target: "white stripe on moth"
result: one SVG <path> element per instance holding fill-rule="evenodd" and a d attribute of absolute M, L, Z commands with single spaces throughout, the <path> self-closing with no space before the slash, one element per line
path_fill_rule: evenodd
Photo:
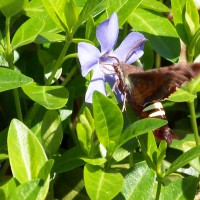
<path fill-rule="evenodd" d="M 146 107 L 143 111 L 144 112 L 149 111 L 155 109 L 163 109 L 163 107 L 161 103 L 160 102 L 156 102 Z"/>
<path fill-rule="evenodd" d="M 149 117 L 154 117 L 161 116 L 165 115 L 165 111 L 163 110 L 158 110 L 160 111 L 156 111 L 150 114 Z"/>

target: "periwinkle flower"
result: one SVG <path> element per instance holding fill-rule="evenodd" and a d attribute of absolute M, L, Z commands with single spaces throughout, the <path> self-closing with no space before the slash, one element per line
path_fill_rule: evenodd
<path fill-rule="evenodd" d="M 115 84 L 118 78 L 112 66 L 112 64 L 118 60 L 125 63 L 130 64 L 138 60 L 143 54 L 143 50 L 145 39 L 143 35 L 137 32 L 130 32 L 127 36 L 122 42 L 117 49 L 113 50 L 115 45 L 117 41 L 119 31 L 117 14 L 113 13 L 109 19 L 101 23 L 97 28 L 96 32 L 96 36 L 100 44 L 101 51 L 97 48 L 89 43 L 83 42 L 78 43 L 78 54 L 81 67 L 82 76 L 86 76 L 93 69 L 93 75 L 90 83 L 87 90 L 85 98 L 85 102 L 92 103 L 92 98 L 93 92 L 96 90 L 106 95 L 105 82 L 108 82 L 111 87 Z M 123 96 L 116 86 L 115 91 L 116 95 L 119 102 L 123 100 Z"/>

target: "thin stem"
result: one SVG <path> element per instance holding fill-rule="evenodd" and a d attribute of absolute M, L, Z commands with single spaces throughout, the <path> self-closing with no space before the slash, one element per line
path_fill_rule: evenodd
<path fill-rule="evenodd" d="M 200 145 L 200 138 L 199 136 L 197 124 L 196 117 L 195 109 L 194 104 L 194 99 L 193 101 L 189 101 L 188 104 L 188 105 L 190 112 L 190 116 L 191 116 L 190 118 L 192 129 L 193 130 L 196 143 L 197 147 L 198 146 Z"/>
<path fill-rule="evenodd" d="M 5 29 L 6 33 L 6 60 L 8 63 L 9 68 L 13 70 L 14 70 L 14 66 L 13 62 L 14 60 L 14 56 L 11 48 L 10 35 L 10 18 L 8 18 L 10 17 L 6 18 L 6 25 Z M 22 113 L 21 109 L 20 100 L 19 96 L 18 89 L 13 89 L 13 93 L 15 104 L 17 114 L 17 118 L 21 121 L 23 121 Z"/>
<path fill-rule="evenodd" d="M 161 191 L 162 182 L 159 180 L 158 179 L 158 184 L 156 194 L 156 196 L 155 200 L 159 200 L 160 195 Z"/>
<path fill-rule="evenodd" d="M 77 69 L 77 67 L 73 67 L 69 73 L 68 74 L 66 78 L 62 83 L 61 85 L 66 86 L 64 85 L 68 85 L 67 84 L 74 75 L 76 73 Z"/>
<path fill-rule="evenodd" d="M 159 54 L 157 52 L 155 55 L 155 67 L 158 68 L 160 67 L 161 63 L 161 58 Z"/>
<path fill-rule="evenodd" d="M 63 58 L 63 62 L 62 63 L 66 61 L 67 59 L 72 58 L 77 58 L 78 57 L 78 53 L 74 53 L 72 54 L 67 55 Z"/>
<path fill-rule="evenodd" d="M 51 85 L 52 80 L 53 80 L 55 75 L 57 71 L 61 66 L 63 62 L 63 60 L 70 44 L 71 42 L 71 38 L 73 37 L 66 37 L 66 41 L 62 50 L 59 56 L 57 61 L 56 62 L 55 67 L 54 67 L 50 76 L 48 80 L 47 81 L 47 85 Z"/>

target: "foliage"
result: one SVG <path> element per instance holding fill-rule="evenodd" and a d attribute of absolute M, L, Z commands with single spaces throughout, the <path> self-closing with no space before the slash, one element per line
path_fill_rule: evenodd
<path fill-rule="evenodd" d="M 200 152 L 200 141 L 198 133 L 198 127 L 200 108 L 198 100 L 199 85 L 200 77 L 195 78 L 173 94 L 164 103 L 170 125 L 179 137 L 168 147 L 165 141 L 156 141 L 152 131 L 165 125 L 168 121 L 155 118 L 137 119 L 131 109 L 127 106 L 126 111 L 122 112 L 111 88 L 107 87 L 111 94 L 107 97 L 96 91 L 93 95 L 93 104 L 85 104 L 84 97 L 92 75 L 92 70 L 86 77 L 82 77 L 77 52 L 77 43 L 82 42 L 88 42 L 95 46 L 99 46 L 95 34 L 97 26 L 116 11 L 119 21 L 120 28 L 118 44 L 134 29 L 143 34 L 147 40 L 144 51 L 144 55 L 141 59 L 144 69 L 148 69 L 181 61 L 181 48 L 186 47 L 185 59 L 189 62 L 198 61 L 200 54 L 199 41 L 200 36 L 199 13 L 194 0 L 171 0 L 165 1 L 147 0 L 20 0 L 0 0 L 0 114 L 1 118 L 0 133 L 0 199 L 30 200 L 55 199 L 90 199 L 94 200 L 125 199 L 194 199 L 199 183 L 200 164 L 199 160 Z"/>

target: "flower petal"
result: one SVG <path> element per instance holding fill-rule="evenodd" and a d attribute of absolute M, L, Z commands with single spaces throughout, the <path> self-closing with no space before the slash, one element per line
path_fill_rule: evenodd
<path fill-rule="evenodd" d="M 115 85 L 118 79 L 118 76 L 116 75 L 106 75 L 105 78 L 108 83 L 113 90 L 114 88 L 114 92 L 118 102 L 120 103 L 124 100 L 124 96 L 119 89 L 117 85 Z"/>
<path fill-rule="evenodd" d="M 105 96 L 106 94 L 105 87 L 105 83 L 104 76 L 103 72 L 100 70 L 98 65 L 96 65 L 95 69 L 94 67 L 94 72 L 92 78 L 92 79 L 88 87 L 85 98 L 85 101 L 89 103 L 92 103 L 92 99 L 93 93 L 94 91 L 98 91 L 104 94 Z"/>
<path fill-rule="evenodd" d="M 133 63 L 134 62 L 140 58 L 143 54 L 143 50 L 145 41 L 146 41 L 144 35 L 141 34 L 137 32 L 130 32 L 132 33 L 128 34 L 126 38 L 124 39 L 120 45 L 113 53 L 119 60 L 121 62 L 125 62 L 129 64 Z"/>
<path fill-rule="evenodd" d="M 119 31 L 118 22 L 118 18 L 116 13 L 113 13 L 109 19 L 104 21 L 98 26 L 96 32 L 96 36 L 101 46 L 101 53 L 103 54 L 111 52 L 115 45 L 117 41 Z"/>
<path fill-rule="evenodd" d="M 94 46 L 88 43 L 84 42 L 80 42 L 79 44 L 78 42 L 78 55 L 81 66 L 82 77 L 83 76 L 85 77 L 92 68 L 98 63 L 100 55 L 100 51 Z"/>

